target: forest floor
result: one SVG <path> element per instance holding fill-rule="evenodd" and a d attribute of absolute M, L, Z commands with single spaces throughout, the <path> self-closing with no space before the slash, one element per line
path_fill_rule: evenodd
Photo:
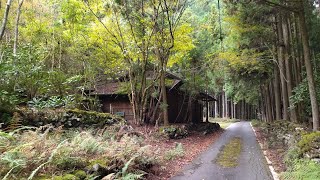
<path fill-rule="evenodd" d="M 179 157 L 178 156 L 170 160 L 168 160 L 159 165 L 152 167 L 153 175 L 149 175 L 146 179 L 159 180 L 164 180 L 169 179 L 181 171 L 183 167 L 191 162 L 199 155 L 203 152 L 207 150 L 220 136 L 224 132 L 224 128 L 219 131 L 211 134 L 205 135 L 201 132 L 193 132 L 185 138 L 181 139 L 166 139 L 161 137 L 156 139 L 152 138 L 147 138 L 145 143 L 151 145 L 155 149 L 160 150 L 161 159 L 164 159 L 165 154 L 168 150 L 173 149 L 178 145 L 176 144 L 181 144 L 183 148 L 183 155 Z M 149 127 L 149 130 L 146 130 L 146 127 L 142 127 L 145 129 L 141 132 L 152 131 L 152 128 Z"/>
<path fill-rule="evenodd" d="M 279 145 L 276 147 L 271 148 L 267 148 L 268 146 L 267 138 L 268 138 L 262 131 L 259 127 L 254 127 L 254 129 L 256 133 L 257 140 L 262 147 L 261 147 L 264 152 L 265 150 L 265 153 L 269 160 L 270 160 L 275 171 L 279 174 L 286 171 L 286 166 L 284 162 L 284 158 L 286 153 L 286 147 Z"/>

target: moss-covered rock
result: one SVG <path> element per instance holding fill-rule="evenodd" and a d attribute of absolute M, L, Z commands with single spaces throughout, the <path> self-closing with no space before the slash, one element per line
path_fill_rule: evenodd
<path fill-rule="evenodd" d="M 56 127 L 61 126 L 66 128 L 87 127 L 102 127 L 106 125 L 121 124 L 125 124 L 125 120 L 118 116 L 107 113 L 104 113 L 92 111 L 87 111 L 76 109 L 41 109 L 41 110 L 26 108 L 22 108 L 18 110 L 18 111 L 23 121 L 23 125 L 42 126 L 47 124 L 51 124 Z"/>
<path fill-rule="evenodd" d="M 219 124 L 217 123 L 208 123 L 205 122 L 201 123 L 191 124 L 187 125 L 188 132 L 189 131 L 201 132 L 205 135 L 213 133 L 221 129 Z"/>
<path fill-rule="evenodd" d="M 179 139 L 187 137 L 188 133 L 188 132 L 185 126 L 174 126 L 173 125 L 166 127 L 162 127 L 160 128 L 160 132 L 164 133 L 166 135 L 171 139 Z"/>
<path fill-rule="evenodd" d="M 312 132 L 310 133 L 306 133 L 301 136 L 301 140 L 298 143 L 298 145 L 300 153 L 308 157 L 309 158 L 320 158 L 320 132 Z"/>
<path fill-rule="evenodd" d="M 84 180 L 87 176 L 86 172 L 82 170 L 78 170 L 72 173 L 81 180 Z"/>

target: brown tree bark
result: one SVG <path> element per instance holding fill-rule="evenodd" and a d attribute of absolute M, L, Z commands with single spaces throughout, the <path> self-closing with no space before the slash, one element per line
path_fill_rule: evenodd
<path fill-rule="evenodd" d="M 17 51 L 17 47 L 19 32 L 19 24 L 21 12 L 21 9 L 24 2 L 24 0 L 21 0 L 19 3 L 17 10 L 16 18 L 15 27 L 15 33 L 14 44 L 13 51 L 13 55 L 16 56 Z"/>
<path fill-rule="evenodd" d="M 301 9 L 298 14 L 299 16 L 299 25 L 302 41 L 304 58 L 307 75 L 308 84 L 310 97 L 312 110 L 313 126 L 313 130 L 315 131 L 319 130 L 319 112 L 317 99 L 316 95 L 316 91 L 311 62 L 310 53 L 309 41 L 309 37 L 306 25 L 305 15 L 304 8 L 304 2 L 305 1 L 301 0 L 299 2 Z"/>
<path fill-rule="evenodd" d="M 165 84 L 165 69 L 163 68 L 160 73 L 161 73 L 160 78 L 160 83 L 162 91 L 162 104 L 163 102 L 161 109 L 162 107 L 163 114 L 163 118 L 164 126 L 168 126 L 169 124 L 168 109 L 167 92 Z"/>
<path fill-rule="evenodd" d="M 266 101 L 266 112 L 267 122 L 272 122 L 272 111 L 271 102 L 270 89 L 268 88 L 269 86 L 268 84 L 265 88 L 266 96 L 265 95 L 266 100 L 265 103 Z"/>
<path fill-rule="evenodd" d="M 7 0 L 6 7 L 3 18 L 1 27 L 0 28 L 0 42 L 1 42 L 4 35 L 4 34 L 6 27 L 8 19 L 10 9 L 12 2 L 12 0 Z"/>
<path fill-rule="evenodd" d="M 288 23 L 289 23 L 288 18 L 289 18 L 288 14 L 284 14 L 282 22 L 283 37 L 284 47 L 284 57 L 286 73 L 287 85 L 287 90 L 288 98 L 292 96 L 292 70 L 290 61 L 291 62 L 292 62 L 290 50 L 291 49 L 290 46 L 289 28 Z M 297 122 L 296 109 L 294 108 L 290 110 L 290 120 L 293 122 Z"/>
<path fill-rule="evenodd" d="M 279 71 L 278 67 L 279 68 L 277 64 L 275 64 L 274 71 L 274 81 L 273 85 L 274 85 L 275 103 L 275 111 L 276 117 L 275 115 L 276 120 L 280 120 L 281 118 L 281 100 L 280 85 L 279 87 L 280 83 Z M 274 56 L 274 60 L 277 61 L 277 58 L 275 57 Z"/>
<path fill-rule="evenodd" d="M 285 77 L 286 75 L 285 63 L 284 58 L 284 43 L 283 39 L 282 20 L 282 16 L 280 13 L 278 19 L 277 17 L 278 22 L 277 27 L 278 32 L 277 32 L 279 44 L 278 49 L 278 58 L 280 75 L 281 87 L 282 96 L 283 108 L 282 106 L 283 118 L 285 120 L 289 120 L 288 112 L 288 108 L 289 104 L 288 98 L 286 81 L 287 81 Z"/>

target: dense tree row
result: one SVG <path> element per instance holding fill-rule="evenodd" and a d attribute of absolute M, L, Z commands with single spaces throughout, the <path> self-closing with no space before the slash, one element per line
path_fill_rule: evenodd
<path fill-rule="evenodd" d="M 223 59 L 227 59 L 229 67 L 237 73 L 236 78 L 247 79 L 244 83 L 249 88 L 255 88 L 260 92 L 258 104 L 263 120 L 270 121 L 283 119 L 297 123 L 304 123 L 308 124 L 311 117 L 314 131 L 319 128 L 319 118 L 318 99 L 316 83 L 318 78 L 317 73 L 317 63 L 319 55 L 317 44 L 320 38 L 315 34 L 319 33 L 319 14 L 317 10 L 315 1 L 264 1 L 225 1 L 227 17 L 231 24 L 235 24 L 236 33 L 231 31 L 228 35 L 227 40 L 230 36 L 237 45 L 235 55 L 230 52 Z M 228 51 L 232 50 L 228 47 Z"/>

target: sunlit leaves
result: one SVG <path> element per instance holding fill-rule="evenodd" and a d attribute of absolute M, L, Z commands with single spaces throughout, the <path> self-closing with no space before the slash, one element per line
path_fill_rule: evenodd
<path fill-rule="evenodd" d="M 176 63 L 178 63 L 187 55 L 189 51 L 193 49 L 195 46 L 193 43 L 193 38 L 192 40 L 191 34 L 193 30 L 191 26 L 188 24 L 183 24 L 177 28 L 175 34 L 175 45 L 171 52 L 173 52 L 169 59 L 168 64 L 169 67 Z"/>

